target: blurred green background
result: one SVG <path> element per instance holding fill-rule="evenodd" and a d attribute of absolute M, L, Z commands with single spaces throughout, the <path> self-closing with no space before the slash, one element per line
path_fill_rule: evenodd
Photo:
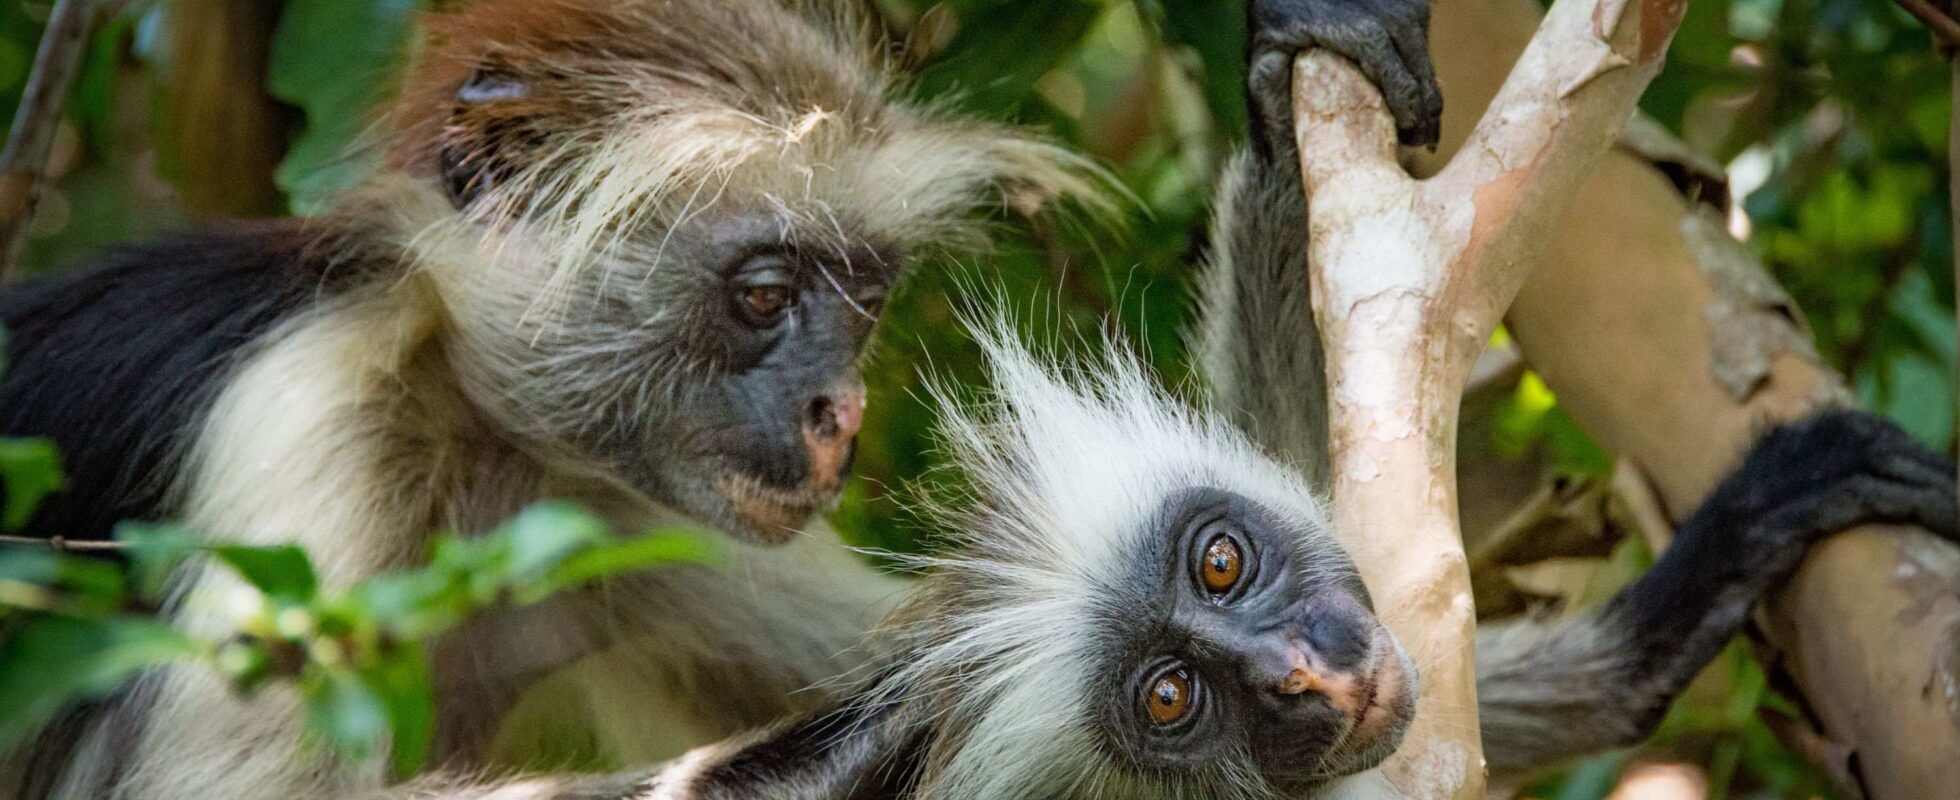
<path fill-rule="evenodd" d="M 1108 329 L 1140 346 L 1174 385 L 1190 378 L 1179 333 L 1191 316 L 1191 271 L 1215 170 L 1246 127 L 1240 86 L 1241 4 L 1226 0 L 874 0 L 920 96 L 952 96 L 971 113 L 1043 127 L 1105 163 L 1136 198 L 1117 227 L 1032 222 L 1003 216 L 998 250 L 921 267 L 889 309 L 871 364 L 872 404 L 855 480 L 834 521 L 864 544 L 900 552 L 930 545 L 930 534 L 905 509 L 905 486 L 929 474 L 937 460 L 920 368 L 961 383 L 977 379 L 976 351 L 954 322 L 973 277 L 986 275 L 1031 324 L 1055 333 Z M 1931 444 L 1951 451 L 1955 439 L 1953 261 L 1947 193 L 1948 71 L 1921 28 L 1887 0 L 1694 0 L 1664 72 L 1643 101 L 1645 110 L 1704 154 L 1729 167 L 1752 244 L 1809 317 L 1824 357 L 1851 377 L 1862 399 Z M 367 168 L 360 146 L 413 37 L 418 0 L 140 0 L 128 3 L 92 43 L 50 166 L 56 177 L 35 221 L 22 272 L 53 270 L 103 245 L 214 217 L 303 213 Z M 1788 710 L 1740 646 L 1708 674 L 1650 747 L 1589 762 L 1531 789 L 1536 797 L 1606 797 L 1629 771 L 1672 770 L 1711 797 L 1829 796 L 1818 773 L 1775 741 L 1762 721 L 1764 708 Z M 1510 475 L 1601 472 L 1607 461 L 1557 409 L 1556 400 L 1528 376 L 1465 419 L 1466 448 L 1503 463 L 1465 463 Z M 9 1 L 0 12 L 0 104 L 17 103 L 49 3 Z M 1629 545 L 1613 561 L 1631 570 L 1645 555 Z"/>

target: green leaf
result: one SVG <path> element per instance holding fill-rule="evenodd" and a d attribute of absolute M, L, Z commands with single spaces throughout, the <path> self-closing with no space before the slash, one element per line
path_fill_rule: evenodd
<path fill-rule="evenodd" d="M 373 158 L 356 152 L 356 144 L 376 119 L 374 108 L 393 90 L 395 70 L 407 52 L 415 13 L 425 5 L 417 0 L 287 0 L 273 39 L 269 56 L 267 89 L 273 96 L 301 108 L 307 118 L 275 179 L 290 196 L 296 213 L 317 211 L 326 197 L 357 182 L 372 166 Z"/>
<path fill-rule="evenodd" d="M 507 574 L 518 581 L 541 575 L 583 548 L 612 539 L 612 532 L 606 522 L 573 504 L 547 500 L 528 507 L 493 535 L 502 539 L 508 548 Z"/>
<path fill-rule="evenodd" d="M 42 586 L 54 585 L 61 573 L 63 556 L 51 549 L 29 548 L 0 548 L 0 580 Z"/>
<path fill-rule="evenodd" d="M 262 547 L 235 545 L 213 547 L 212 552 L 222 561 L 238 572 L 246 581 L 274 599 L 291 603 L 305 603 L 312 600 L 317 590 L 317 579 L 309 557 L 300 547 L 291 545 Z"/>
<path fill-rule="evenodd" d="M 1882 375 L 1861 374 L 1856 382 L 1861 401 L 1898 424 L 1921 441 L 1932 447 L 1943 449 L 1952 438 L 1954 430 L 1954 388 L 1948 370 L 1933 358 L 1920 353 L 1905 353 L 1886 362 Z"/>
<path fill-rule="evenodd" d="M 1200 83 L 1207 102 L 1220 128 L 1235 136 L 1242 135 L 1247 128 L 1248 114 L 1244 100 L 1245 32 L 1243 22 L 1245 15 L 1242 2 L 1219 2 L 1215 0 L 1153 0 L 1161 15 L 1162 34 L 1167 41 L 1189 47 L 1198 55 L 1202 68 Z"/>
<path fill-rule="evenodd" d="M 309 731 L 323 739 L 329 746 L 352 760 L 363 760 L 373 753 L 388 733 L 390 713 L 380 694 L 354 673 L 337 670 L 327 670 L 307 676 L 302 682 Z"/>
<path fill-rule="evenodd" d="M 202 542 L 187 528 L 179 524 L 126 521 L 115 526 L 113 537 L 125 545 L 123 552 L 130 558 L 130 573 L 135 592 L 142 598 L 159 597 L 166 587 L 170 574 L 183 559 L 204 549 Z"/>
<path fill-rule="evenodd" d="M 363 677 L 376 692 L 384 704 L 392 734 L 391 764 L 396 778 L 406 778 L 417 773 L 426 762 L 433 737 L 435 721 L 435 702 L 430 671 L 425 652 L 419 645 L 401 647 L 390 653 L 381 664 L 363 672 Z"/>
<path fill-rule="evenodd" d="M 21 623 L 0 644 L 0 752 L 26 739 L 68 705 L 106 695 L 147 668 L 197 657 L 204 651 L 195 640 L 159 621 L 137 618 L 86 620 L 37 614 Z"/>
<path fill-rule="evenodd" d="M 542 587 L 545 593 L 578 586 L 599 578 L 663 564 L 712 562 L 722 554 L 712 541 L 691 532 L 663 531 L 594 547 L 567 558 L 553 570 Z"/>
<path fill-rule="evenodd" d="M 355 609 L 369 616 L 383 628 L 398 637 L 413 639 L 435 635 L 454 626 L 475 607 L 466 578 L 434 567 L 418 571 L 379 576 L 361 582 L 350 592 L 349 599 Z"/>
<path fill-rule="evenodd" d="M 64 488 L 66 484 L 58 450 L 51 439 L 37 437 L 33 438 L 0 438 L 0 482 L 5 488 L 4 509 L 0 511 L 0 527 L 10 532 L 20 530 L 32 517 L 41 502 L 49 495 Z"/>
<path fill-rule="evenodd" d="M 126 10 L 104 23 L 92 37 L 73 88 L 71 113 L 94 147 L 105 148 L 114 143 L 114 118 L 117 82 L 124 67 L 125 45 L 133 30 L 138 16 Z"/>

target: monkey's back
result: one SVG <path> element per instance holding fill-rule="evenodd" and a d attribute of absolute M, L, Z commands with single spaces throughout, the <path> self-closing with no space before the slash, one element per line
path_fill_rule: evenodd
<path fill-rule="evenodd" d="M 6 333 L 4 365 L 0 365 L 0 437 L 49 437 L 60 450 L 67 487 L 44 500 L 26 528 L 27 536 L 105 539 L 117 521 L 166 515 L 170 480 L 232 365 L 282 320 L 295 315 L 338 282 L 331 248 L 319 246 L 302 219 L 242 223 L 173 234 L 112 249 L 83 264 L 52 275 L 20 281 L 0 289 L 0 322 Z"/>

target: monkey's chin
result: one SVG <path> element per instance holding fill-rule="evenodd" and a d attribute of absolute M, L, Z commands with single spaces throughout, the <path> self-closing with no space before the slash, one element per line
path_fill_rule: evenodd
<path fill-rule="evenodd" d="M 767 486 L 755 477 L 742 473 L 726 473 L 716 480 L 715 489 L 726 500 L 731 532 L 764 546 L 774 546 L 787 543 L 804 530 L 815 515 L 834 504 L 841 487 L 835 480 L 788 490 Z"/>
<path fill-rule="evenodd" d="M 1340 774 L 1354 774 L 1377 766 L 1398 748 L 1412 719 L 1418 691 L 1418 677 L 1412 661 L 1384 630 L 1378 633 L 1374 671 L 1366 683 L 1370 689 L 1364 702 L 1353 716 L 1348 730 L 1336 749 L 1342 756 L 1331 760 Z"/>

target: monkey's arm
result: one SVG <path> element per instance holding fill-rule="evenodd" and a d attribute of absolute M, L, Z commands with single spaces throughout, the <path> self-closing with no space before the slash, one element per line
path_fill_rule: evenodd
<path fill-rule="evenodd" d="M 1893 424 L 1861 411 L 1831 411 L 1773 430 L 1760 439 L 1741 464 L 1678 529 L 1674 542 L 1647 573 L 1593 613 L 1554 623 L 1522 622 L 1480 630 L 1478 646 L 1478 694 L 1491 770 L 1499 779 L 1594 751 L 1638 742 L 1652 731 L 1673 699 L 1742 627 L 1756 601 L 1794 572 L 1810 544 L 1855 524 L 1874 521 L 1913 523 L 1946 538 L 1959 539 L 1953 463 L 1913 441 Z"/>
<path fill-rule="evenodd" d="M 1291 109 L 1292 67 L 1296 55 L 1309 48 L 1327 48 L 1352 60 L 1381 88 L 1405 143 L 1431 145 L 1437 141 L 1442 101 L 1427 51 L 1428 0 L 1258 0 L 1250 5 L 1247 98 L 1254 119 L 1251 146 L 1227 167 L 1214 207 L 1213 235 L 1202 295 L 1203 314 L 1195 345 L 1217 406 L 1267 449 L 1306 471 L 1317 486 L 1325 479 L 1326 415 L 1322 356 L 1307 284 L 1306 202 L 1301 185 Z"/>

